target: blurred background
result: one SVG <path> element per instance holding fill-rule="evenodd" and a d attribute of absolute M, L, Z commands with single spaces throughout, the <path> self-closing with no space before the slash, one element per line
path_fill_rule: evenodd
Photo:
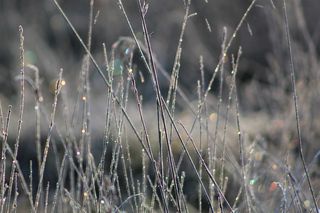
<path fill-rule="evenodd" d="M 232 54 L 236 54 L 241 45 L 243 53 L 240 60 L 237 78 L 238 94 L 244 129 L 253 140 L 260 137 L 264 148 L 277 157 L 290 152 L 295 160 L 297 156 L 297 139 L 290 76 L 289 57 L 285 32 L 282 1 L 268 0 L 258 0 L 244 21 L 227 55 L 228 64 L 225 68 L 227 74 L 231 72 L 231 63 Z M 77 93 L 80 72 L 85 51 L 57 8 L 51 0 L 1 0 L 0 5 L 0 96 L 3 112 L 6 112 L 9 104 L 13 105 L 13 115 L 18 116 L 19 90 L 19 24 L 24 28 L 24 42 L 25 63 L 37 66 L 40 74 L 40 86 L 45 102 L 49 108 L 53 96 L 52 84 L 57 78 L 60 67 L 64 69 L 63 77 L 66 83 L 65 87 L 69 97 L 74 97 Z M 318 112 L 320 104 L 320 88 L 319 84 L 320 22 L 318 15 L 320 8 L 320 1 L 308 0 L 287 0 L 290 33 L 292 37 L 292 44 L 300 111 L 302 133 L 306 158 L 309 163 L 315 160 L 320 164 L 317 153 L 320 146 L 320 117 Z M 226 28 L 229 39 L 251 2 L 250 0 L 192 0 L 190 13 L 195 15 L 188 19 L 186 31 L 183 37 L 179 85 L 191 102 L 197 100 L 197 81 L 201 79 L 200 64 L 200 55 L 203 59 L 205 86 L 208 84 L 220 57 L 223 38 L 223 29 Z M 185 11 L 184 0 L 154 1 L 150 0 L 148 12 L 146 17 L 154 53 L 160 67 L 170 75 L 174 62 Z M 132 36 L 127 22 L 116 0 L 95 0 L 93 12 L 94 20 L 92 36 L 92 53 L 101 67 L 106 67 L 103 55 L 103 43 L 105 43 L 108 55 L 115 44 L 120 63 L 124 63 L 123 53 L 132 44 L 124 42 L 119 45 L 119 39 Z M 91 65 L 90 70 L 92 113 L 94 121 L 92 125 L 93 141 L 98 141 L 103 135 L 104 118 L 100 114 L 106 110 L 101 100 L 104 96 L 104 82 Z M 60 0 L 59 3 L 82 38 L 86 42 L 88 37 L 90 0 Z M 142 94 L 145 106 L 154 104 L 154 95 L 149 75 L 136 49 L 131 49 L 134 55 L 133 62 L 138 72 L 142 73 L 145 83 L 137 75 L 138 87 Z M 124 0 L 123 4 L 133 28 L 139 40 L 144 41 L 140 18 L 136 1 Z M 34 100 L 31 89 L 27 86 L 26 107 L 23 134 L 26 139 L 35 135 L 29 131 L 33 128 L 34 111 Z M 20 158 L 28 162 L 36 152 L 22 142 L 24 153 Z M 215 81 L 210 96 L 214 110 L 219 86 L 219 81 Z M 301 163 L 294 160 L 293 170 L 297 173 L 302 170 Z M 161 78 L 163 93 L 167 92 L 168 80 Z M 185 110 L 183 102 L 178 106 L 183 119 Z M 311 172 L 317 181 L 319 175 L 314 168 Z M 228 90 L 225 89 L 223 102 L 227 103 Z M 27 69 L 26 76 L 33 79 L 33 73 Z M 15 136 L 16 127 L 13 127 L 11 138 Z M 150 111 L 150 120 L 155 115 Z M 55 175 L 46 177 L 54 179 Z"/>
<path fill-rule="evenodd" d="M 1 39 L 0 50 L 1 94 L 5 97 L 13 98 L 17 95 L 16 83 L 14 79 L 18 71 L 18 63 L 19 43 L 18 26 L 22 25 L 25 32 L 25 51 L 26 63 L 34 64 L 39 68 L 44 88 L 48 85 L 61 67 L 66 70 L 64 74 L 67 80 L 72 79 L 79 70 L 84 51 L 74 34 L 52 1 L 48 0 L 40 1 L 1 1 Z M 278 86 L 277 81 L 281 80 L 278 75 L 286 75 L 287 65 L 286 41 L 283 33 L 282 4 L 271 0 L 257 2 L 249 14 L 231 47 L 230 54 L 236 53 L 240 45 L 244 49 L 238 77 L 241 89 L 245 92 L 248 85 L 253 84 L 259 88 L 250 92 L 259 91 L 259 94 L 252 94 L 254 100 L 243 101 L 246 109 L 260 110 L 274 104 L 279 104 L 275 97 L 268 97 L 262 94 L 272 85 Z M 247 0 L 240 1 L 234 0 L 227 1 L 219 0 L 212 0 L 207 2 L 203 1 L 191 1 L 191 13 L 198 14 L 189 19 L 182 45 L 181 70 L 180 83 L 189 93 L 194 94 L 200 71 L 199 58 L 203 57 L 206 82 L 209 81 L 220 54 L 223 37 L 223 28 L 226 27 L 228 36 L 232 34 L 251 1 Z M 155 54 L 162 67 L 170 74 L 173 65 L 184 15 L 184 6 L 183 1 L 150 1 L 147 20 Z M 317 13 L 320 3 L 310 0 L 289 0 L 288 4 L 290 28 L 294 45 L 294 50 L 313 54 L 315 58 L 319 51 L 320 28 Z M 106 44 L 108 50 L 122 36 L 132 36 L 124 16 L 119 8 L 117 1 L 96 0 L 94 4 L 94 16 L 96 20 L 93 27 L 92 42 L 92 52 L 102 64 L 102 43 Z M 60 1 L 62 7 L 82 38 L 86 41 L 89 22 L 89 0 L 80 0 L 78 1 Z M 132 25 L 139 39 L 143 40 L 141 25 L 136 1 L 123 1 L 124 5 Z M 297 54 L 297 76 L 304 75 L 313 68 L 306 67 L 302 72 L 300 68 L 302 59 Z M 99 81 L 95 72 L 91 72 L 91 81 Z M 282 68 L 278 71 L 274 68 L 278 65 Z"/>

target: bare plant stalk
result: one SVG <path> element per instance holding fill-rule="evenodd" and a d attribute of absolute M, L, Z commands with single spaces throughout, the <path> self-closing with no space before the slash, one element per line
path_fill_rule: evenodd
<path fill-rule="evenodd" d="M 219 61 L 213 73 L 212 77 L 206 90 L 204 95 L 204 99 L 203 102 L 205 102 L 208 94 L 211 89 L 212 85 L 216 75 L 219 70 L 220 66 L 224 63 L 225 57 L 228 52 L 230 47 L 237 35 L 237 34 L 244 22 L 249 13 L 252 9 L 256 1 L 257 0 L 252 0 L 251 4 L 249 6 L 242 17 L 233 33 L 231 37 L 227 43 L 225 49 L 224 49 L 222 57 L 220 57 Z"/>
<path fill-rule="evenodd" d="M 146 155 L 144 150 L 142 148 L 142 194 L 144 195 L 141 203 L 142 203 L 143 210 L 145 210 L 146 206 L 146 197 L 145 197 L 147 194 L 147 182 L 146 173 L 147 175 L 146 166 L 146 158 L 145 154 Z"/>
<path fill-rule="evenodd" d="M 243 188 L 243 186 L 241 185 L 238 192 L 233 204 L 232 208 L 236 208 L 236 206 L 237 206 L 240 199 L 240 196 L 242 192 Z"/>
<path fill-rule="evenodd" d="M 15 172 L 14 177 L 14 198 L 11 209 L 11 210 L 9 211 L 14 212 L 16 213 L 17 211 L 17 199 L 19 194 L 18 189 L 18 176 L 17 172 Z"/>
<path fill-rule="evenodd" d="M 290 70 L 291 82 L 293 94 L 293 98 L 295 110 L 296 125 L 299 142 L 299 153 L 303 166 L 305 174 L 306 175 L 308 184 L 316 211 L 320 211 L 316 200 L 314 191 L 312 186 L 308 169 L 306 165 L 306 164 L 303 152 L 303 146 L 301 134 L 300 121 L 299 115 L 298 98 L 296 87 L 295 70 L 294 61 L 293 57 L 291 41 L 289 25 L 288 19 L 287 12 L 286 0 L 283 0 L 284 15 L 284 19 L 285 23 L 284 22 L 286 35 L 290 59 Z"/>
<path fill-rule="evenodd" d="M 45 193 L 45 198 L 44 209 L 44 213 L 47 213 L 48 208 L 48 204 L 49 192 L 50 185 L 48 181 Z"/>
<path fill-rule="evenodd" d="M 188 0 L 188 4 L 186 6 L 185 14 L 181 30 L 179 40 L 173 67 L 172 69 L 171 76 L 170 84 L 167 98 L 167 102 L 168 106 L 170 104 L 171 94 L 172 92 L 172 101 L 171 106 L 172 114 L 173 114 L 175 107 L 176 92 L 178 87 L 178 80 L 180 68 L 180 63 L 182 48 L 183 37 L 185 33 L 185 28 L 186 30 L 187 23 L 189 16 L 189 12 L 191 1 L 192 0 Z"/>
<path fill-rule="evenodd" d="M 85 126 L 84 124 L 85 130 L 85 139 L 87 147 L 86 148 L 86 154 L 87 152 L 86 159 L 88 163 L 89 161 L 89 156 L 91 152 L 91 116 L 90 95 L 90 82 L 89 78 L 90 74 L 89 72 L 90 66 L 90 60 L 89 56 L 86 56 L 84 60 L 85 66 L 85 83 L 84 87 L 85 93 L 84 91 L 85 103 L 85 111 L 84 109 L 85 117 Z M 89 50 L 90 52 L 91 50 L 92 37 L 93 25 L 93 16 L 94 0 L 90 0 L 90 7 L 89 22 L 88 37 L 87 46 Z M 86 170 L 86 174 L 88 177 L 90 173 L 92 168 L 88 165 L 88 168 Z"/>
<path fill-rule="evenodd" d="M 125 181 L 126 187 L 126 191 L 128 195 L 134 194 L 135 193 L 131 193 L 131 189 L 129 179 L 129 177 L 126 164 L 125 156 L 123 150 L 122 153 L 121 158 L 122 162 L 123 170 Z M 133 208 L 133 206 L 131 202 L 129 203 L 132 211 L 134 211 Z M 119 200 L 122 202 L 122 199 Z M 121 196 L 120 197 L 121 199 Z"/>
<path fill-rule="evenodd" d="M 135 80 L 131 72 L 129 74 L 131 77 L 132 81 L 132 85 L 133 91 L 135 95 L 138 107 L 140 118 L 141 122 L 143 126 L 143 134 L 144 134 L 148 149 L 149 150 L 143 150 L 150 153 L 149 154 L 152 158 L 152 164 L 154 165 L 156 164 L 153 156 L 152 149 L 150 142 L 149 135 L 146 127 L 146 123 L 144 118 L 142 109 L 142 105 L 141 101 L 139 97 L 139 93 L 137 89 Z M 156 170 L 155 168 L 156 175 L 160 175 L 155 179 L 160 179 L 161 174 L 160 173 L 156 166 L 155 166 Z"/>
<path fill-rule="evenodd" d="M 31 209 L 34 210 L 33 199 L 31 192 L 30 192 L 26 181 L 23 175 L 22 171 L 18 162 L 17 161 L 16 168 L 17 172 L 19 176 L 21 182 L 22 188 L 26 194 L 30 203 L 29 204 L 31 205 Z M 14 153 L 10 146 L 9 147 L 8 143 L 5 143 L 6 148 L 5 148 L 14 162 L 15 161 L 18 159 L 14 158 Z M 8 208 L 7 210 L 9 210 Z"/>
<path fill-rule="evenodd" d="M 32 165 L 33 167 L 32 160 L 30 160 L 30 165 L 29 169 L 30 167 L 29 182 L 29 188 L 31 195 L 33 192 L 33 169 Z"/>
<path fill-rule="evenodd" d="M 112 86 L 105 76 L 103 72 L 90 52 L 76 30 L 66 15 L 59 4 L 56 0 L 54 0 L 54 2 L 57 8 L 62 15 L 65 20 L 76 36 L 83 48 L 90 58 L 99 74 L 103 80 L 113 99 L 120 107 L 122 112 L 126 118 L 138 140 L 142 146 L 144 150 L 148 150 L 146 146 L 144 145 L 143 141 L 125 109 L 121 102 L 113 91 Z M 157 171 L 157 167 L 151 156 L 150 157 L 149 152 L 146 152 L 148 156 L 148 158 L 152 161 L 156 171 Z M 163 192 L 164 187 L 160 182 L 160 187 L 162 194 L 163 196 L 164 194 L 164 190 Z"/>
<path fill-rule="evenodd" d="M 150 186 L 152 190 L 152 194 L 150 207 L 153 211 L 155 199 L 158 202 L 159 206 L 160 212 L 164 212 L 164 210 L 162 206 L 162 203 L 157 193 L 156 186 L 158 181 L 156 176 L 155 184 L 154 182 L 153 184 L 149 176 L 147 176 L 148 181 Z"/>
<path fill-rule="evenodd" d="M 39 70 L 36 66 L 32 65 L 27 65 L 27 67 L 33 71 L 34 71 L 34 75 L 35 79 L 34 86 L 35 100 L 36 104 L 35 102 L 36 129 L 35 135 L 36 137 L 35 141 L 36 145 L 37 158 L 38 164 L 38 168 L 40 168 L 41 162 L 41 140 L 40 142 L 41 134 L 41 122 L 40 103 L 43 101 L 43 97 L 41 96 L 40 85 Z"/>
<path fill-rule="evenodd" d="M 126 118 L 135 135 L 142 146 L 144 150 L 147 150 L 146 146 L 143 143 L 143 141 L 134 125 L 132 121 L 121 102 L 112 89 L 112 86 L 105 76 L 102 70 L 88 49 L 78 33 L 64 12 L 59 4 L 56 0 L 54 0 L 54 2 L 57 8 L 62 15 L 65 20 L 76 36 L 81 45 L 84 49 L 87 54 L 88 54 L 96 69 L 99 74 L 104 82 L 106 86 L 110 91 L 110 93 L 113 99 L 120 107 L 122 112 Z M 151 158 L 148 154 L 148 158 L 151 159 Z"/>
<path fill-rule="evenodd" d="M 232 34 L 230 39 L 226 43 L 226 45 L 224 49 L 222 49 L 222 57 L 220 57 L 219 61 L 214 70 L 211 78 L 207 87 L 207 88 L 204 93 L 203 98 L 201 105 L 201 109 L 202 108 L 204 107 L 207 100 L 207 97 L 210 91 L 211 91 L 212 85 L 215 79 L 217 74 L 220 69 L 220 66 L 225 63 L 225 58 L 227 55 L 231 46 L 246 18 L 256 2 L 256 0 L 252 0 L 251 4 L 249 6 L 243 15 L 236 28 Z M 190 132 L 191 135 L 197 121 L 197 118 L 195 118 L 192 125 Z"/>
<path fill-rule="evenodd" d="M 220 57 L 219 61 L 214 70 L 211 78 L 203 96 L 204 96 L 203 100 L 202 101 L 201 107 L 204 107 L 204 103 L 206 103 L 207 99 L 207 97 L 212 88 L 212 85 L 215 79 L 217 74 L 225 60 L 225 58 L 233 42 L 237 35 L 237 34 L 244 22 L 249 13 L 252 9 L 256 1 L 257 0 L 252 0 L 251 4 L 249 6 L 242 17 L 233 33 L 232 33 L 231 37 L 226 44 L 225 49 L 222 50 L 222 57 Z M 197 120 L 195 117 L 190 133 L 192 133 L 194 127 Z"/>
<path fill-rule="evenodd" d="M 0 102 L 0 125 L 2 133 L 1 131 L 0 136 L 4 137 L 3 133 L 5 126 L 4 118 L 2 104 L 1 103 L 1 99 Z"/>
<path fill-rule="evenodd" d="M 197 175 L 197 177 L 200 182 L 202 186 L 208 201 L 210 202 L 210 207 L 212 212 L 214 212 L 213 206 L 210 201 L 210 198 L 207 192 L 206 188 L 200 178 L 199 174 L 190 154 L 182 137 L 179 131 L 178 130 L 177 126 L 171 115 L 169 110 L 166 105 L 164 105 L 167 113 L 169 117 L 178 136 L 179 140 L 183 147 L 184 151 L 185 151 L 194 170 L 194 171 Z M 190 140 L 194 149 L 195 149 L 199 159 L 201 160 L 207 174 L 214 184 L 215 187 L 218 192 L 222 197 L 231 211 L 233 211 L 233 210 L 225 196 L 224 196 L 222 191 L 205 162 L 194 142 L 190 134 L 186 129 L 183 124 L 179 123 L 183 128 L 188 137 L 187 141 L 188 140 Z M 165 104 L 165 102 L 162 97 L 162 100 Z"/>
<path fill-rule="evenodd" d="M 126 149 L 129 168 L 129 175 L 131 183 L 132 193 L 133 194 L 137 194 L 137 189 L 135 186 L 135 182 L 133 177 L 132 164 L 132 160 L 129 147 L 129 143 L 127 138 L 123 139 L 122 135 L 126 135 L 126 130 L 124 122 L 124 114 L 122 113 L 123 114 L 119 114 L 119 120 L 117 128 L 118 132 L 117 139 L 118 152 L 114 161 L 115 165 L 114 166 L 114 172 L 112 173 L 116 174 L 118 165 L 119 157 L 123 159 L 124 154 L 123 147 L 123 141 L 124 141 Z M 131 78 L 129 77 L 128 76 L 125 87 L 123 83 L 121 83 L 120 87 L 121 91 L 121 100 L 123 100 L 123 106 L 126 108 L 128 101 L 128 94 L 129 86 L 131 82 Z M 133 199 L 136 210 L 137 211 L 139 211 L 139 206 L 137 201 L 137 197 L 134 196 Z M 131 63 L 133 55 L 131 55 L 128 70 L 129 74 L 132 70 Z M 125 161 L 122 161 L 125 170 L 126 170 L 126 166 Z M 127 185 L 128 187 L 129 182 L 129 180 Z M 114 180 L 111 181 L 114 182 Z M 130 191 L 130 186 L 129 189 Z"/>
<path fill-rule="evenodd" d="M 204 160 L 201 155 L 192 138 L 190 134 L 184 126 L 180 123 L 184 130 L 187 134 L 190 139 L 191 142 L 197 154 L 199 159 L 201 160 L 206 172 L 208 175 L 218 193 L 218 196 L 221 196 L 229 209 L 233 212 L 233 210 L 228 201 L 224 195 L 222 190 L 219 186 L 217 182 L 211 173 L 211 172 L 204 161 Z M 190 158 L 189 156 L 189 160 L 191 160 Z M 211 198 L 209 197 L 208 197 L 209 199 Z M 204 189 L 204 184 L 203 187 Z M 183 141 L 182 142 L 183 144 Z"/>
<path fill-rule="evenodd" d="M 90 162 L 90 157 L 89 157 L 91 149 L 91 129 L 90 116 L 91 118 L 90 109 L 90 86 L 89 77 L 90 59 L 87 53 L 83 59 L 81 73 L 80 77 L 81 81 L 81 89 L 80 100 L 82 104 L 83 108 L 82 114 L 81 129 L 81 137 L 79 146 L 79 150 L 77 152 L 77 156 L 79 163 L 80 170 L 84 175 L 86 183 L 83 184 L 83 192 L 89 192 L 89 174 L 93 171 L 88 162 L 85 172 L 83 166 L 83 161 Z M 90 7 L 89 18 L 88 31 L 87 46 L 89 53 L 91 50 L 92 35 L 93 23 L 93 12 L 94 0 L 90 0 Z M 77 195 L 78 199 L 81 193 L 80 188 L 82 184 L 81 183 L 78 176 L 77 187 L 78 191 Z M 89 202 L 88 200 L 84 199 L 84 202 Z M 88 205 L 87 208 L 90 209 L 90 205 Z M 87 203 L 82 203 L 85 205 Z"/>
<path fill-rule="evenodd" d="M 50 121 L 48 133 L 47 137 L 43 154 L 43 157 L 40 169 L 40 173 L 38 187 L 35 202 L 35 210 L 36 212 L 39 205 L 39 202 L 41 193 L 43 177 L 45 168 L 46 162 L 48 155 L 50 144 L 53 128 L 55 124 L 55 117 L 57 105 L 58 97 L 63 85 L 62 82 L 62 74 L 63 70 L 61 68 L 59 75 L 59 79 L 56 83 L 54 99 L 52 107 L 51 119 Z"/>
<path fill-rule="evenodd" d="M 250 213 L 251 213 L 251 204 L 249 194 L 248 186 L 247 182 L 247 178 L 245 168 L 244 156 L 245 154 L 243 138 L 241 130 L 240 119 L 239 106 L 237 94 L 237 89 L 236 82 L 234 82 L 235 88 L 235 100 L 236 112 L 237 128 L 238 140 L 240 147 L 240 156 L 241 166 L 241 170 L 243 181 L 245 196 L 245 200 L 247 207 L 247 211 Z M 234 81 L 235 79 L 238 68 L 239 62 L 240 57 L 242 53 L 241 46 L 238 51 L 237 59 L 234 61 L 233 59 L 233 63 Z"/>
<path fill-rule="evenodd" d="M 109 138 L 108 138 L 110 134 L 111 116 L 112 104 L 111 106 L 112 99 L 111 101 L 112 96 L 110 92 L 110 89 L 107 90 L 106 99 L 106 105 L 105 120 L 104 135 L 104 139 L 102 155 L 100 159 L 99 166 L 98 164 L 99 175 L 101 179 L 99 184 L 103 185 L 104 181 L 105 165 L 105 158 L 107 151 L 109 142 Z M 107 52 L 105 43 L 103 43 L 103 51 L 105 63 L 106 69 L 107 67 L 108 76 L 107 76 L 112 89 L 113 77 L 113 73 L 112 75 L 113 70 L 110 68 L 110 64 L 109 64 Z M 125 178 L 127 182 L 127 179 L 128 181 L 126 173 L 127 174 L 125 169 Z M 102 195 L 102 188 L 100 188 L 100 192 Z M 121 195 L 120 197 L 120 201 L 122 201 Z M 126 168 L 125 165 L 124 168 Z"/>
<path fill-rule="evenodd" d="M 133 37 L 133 39 L 137 46 L 140 53 L 142 59 L 150 74 L 151 74 L 151 70 L 146 58 L 144 52 L 147 52 L 147 47 L 143 44 L 138 41 L 136 34 L 133 29 L 133 28 L 122 3 L 122 0 L 118 0 L 118 2 L 119 6 L 125 17 Z M 193 114 L 196 114 L 196 112 L 191 104 L 189 99 L 187 96 L 180 87 L 181 86 L 177 86 L 177 91 L 185 103 L 184 104 L 190 109 Z M 170 77 L 168 73 L 166 71 L 156 59 L 154 56 L 154 62 L 156 65 L 161 74 L 170 82 Z M 190 15 L 187 17 L 190 18 Z M 180 51 L 178 48 L 177 51 Z"/>
<path fill-rule="evenodd" d="M 222 97 L 224 78 L 224 70 L 225 58 L 222 62 L 220 69 L 219 95 L 218 96 L 219 102 L 218 100 L 217 111 L 216 124 L 214 136 L 213 149 L 213 159 L 218 159 L 217 158 L 217 142 L 218 132 L 220 121 L 220 113 L 222 101 Z M 224 54 L 225 47 L 226 43 L 227 35 L 227 29 L 228 28 L 224 27 L 223 32 L 223 41 L 221 47 L 221 56 L 219 57 L 226 57 Z M 224 174 L 223 169 L 221 169 L 220 176 L 220 183 L 222 187 L 223 185 L 223 179 Z M 224 156 L 224 152 L 222 152 L 221 161 L 221 167 L 223 167 Z M 215 160 L 214 160 L 213 164 L 213 168 L 215 171 Z M 223 148 L 225 145 L 225 141 L 223 141 Z M 221 149 L 224 150 L 224 149 L 225 148 Z"/>
<path fill-rule="evenodd" d="M 144 195 L 142 194 L 135 194 L 130 196 L 122 203 L 121 204 L 119 207 L 117 207 L 115 212 L 119 212 L 123 205 L 124 205 L 131 199 L 135 197 L 142 196 Z"/>
<path fill-rule="evenodd" d="M 20 59 L 19 57 L 20 63 L 20 77 L 21 75 L 20 84 L 20 106 L 19 113 L 18 130 L 15 145 L 14 155 L 14 159 L 16 159 L 17 158 L 20 140 L 21 131 L 22 127 L 22 123 L 24 110 L 24 97 L 25 87 L 24 83 L 25 73 L 24 49 L 24 41 L 23 28 L 20 24 L 19 28 L 20 42 Z M 14 173 L 16 169 L 16 164 L 19 163 L 15 160 L 13 160 L 9 184 L 8 195 L 8 205 L 10 205 L 11 196 L 13 183 L 14 181 Z"/>
<path fill-rule="evenodd" d="M 2 146 L 1 156 L 0 163 L 0 171 L 1 179 L 0 184 L 1 182 L 0 193 L 0 212 L 3 212 L 4 207 L 5 203 L 5 183 L 6 165 L 6 151 L 8 136 L 8 132 L 10 120 L 11 113 L 12 107 L 13 106 L 9 105 L 8 113 L 7 114 L 6 121 L 2 130 L 3 137 Z"/>
<path fill-rule="evenodd" d="M 226 109 L 226 115 L 224 121 L 223 131 L 222 142 L 222 150 L 221 165 L 221 169 L 220 178 L 221 186 L 223 186 L 223 182 L 225 166 L 226 147 L 226 136 L 229 120 L 229 115 L 232 99 L 232 97 L 234 90 L 236 82 L 235 81 L 235 76 L 236 72 L 233 72 L 232 75 L 232 80 L 228 96 L 228 101 Z"/>
<path fill-rule="evenodd" d="M 202 113 L 201 106 L 202 96 L 201 92 L 202 86 L 201 88 L 201 83 L 198 79 L 197 83 L 198 83 L 197 91 L 198 89 L 198 114 L 199 126 L 200 139 L 199 137 L 200 148 L 199 150 L 201 155 L 203 154 L 202 151 L 202 127 L 201 122 L 202 124 Z M 202 188 L 200 183 L 199 182 L 198 189 L 198 195 L 199 203 L 198 201 L 199 209 L 199 213 L 203 212 L 202 211 Z M 202 180 L 202 162 L 203 161 L 199 160 L 199 175 Z M 203 70 L 202 68 L 201 70 Z M 201 73 L 203 73 L 202 71 Z"/>
<path fill-rule="evenodd" d="M 137 193 L 136 191 L 135 182 L 133 177 L 132 164 L 132 159 L 129 148 L 129 144 L 128 140 L 125 140 L 126 146 L 127 158 L 129 166 L 129 175 L 131 183 L 132 194 L 136 194 Z M 138 210 L 138 206 L 136 197 L 135 196 L 133 200 L 136 208 L 136 210 Z"/>
<path fill-rule="evenodd" d="M 170 81 L 168 78 L 170 84 L 168 93 L 167 98 L 167 104 L 170 106 L 172 115 L 174 116 L 175 109 L 176 105 L 176 100 L 177 92 L 181 94 L 182 92 L 179 90 L 178 81 L 180 70 L 180 64 L 182 49 L 183 38 L 185 33 L 185 31 L 189 17 L 189 13 L 191 2 L 191 0 L 188 0 L 188 4 L 186 5 L 185 6 L 185 13 L 182 25 L 180 34 L 174 62 L 172 69 Z M 170 141 L 172 141 L 173 130 L 172 125 L 170 125 L 169 134 Z M 177 172 L 178 172 L 180 165 L 179 161 L 177 165 Z M 161 74 L 163 71 L 161 72 L 161 68 L 160 71 Z M 182 160 L 182 156 L 180 159 Z"/>
<path fill-rule="evenodd" d="M 211 202 L 210 203 L 210 198 L 208 193 L 207 192 L 206 187 L 205 187 L 203 182 L 201 179 L 194 162 L 193 161 L 191 156 L 187 148 L 185 143 L 182 138 L 172 117 L 170 114 L 170 112 L 166 105 L 164 105 L 167 113 L 168 113 L 170 119 L 176 132 L 181 143 L 186 154 L 190 161 L 195 173 L 196 173 L 198 179 L 201 184 L 202 187 L 209 203 L 211 211 L 214 212 L 213 206 Z M 199 160 L 200 159 L 202 159 L 202 157 L 198 152 L 198 156 L 200 156 Z M 188 134 L 188 139 L 191 138 L 190 134 Z M 194 142 L 193 145 L 196 149 Z M 164 102 L 163 98 L 162 101 Z M 184 129 L 185 131 L 187 130 L 185 129 Z M 205 165 L 204 165 L 205 167 L 207 166 Z M 203 164 L 203 161 L 202 162 Z"/>
<path fill-rule="evenodd" d="M 142 23 L 143 30 L 147 47 L 148 48 L 148 52 L 152 74 L 152 78 L 154 79 L 154 88 L 156 93 L 157 99 L 157 108 L 158 116 L 162 118 L 161 119 L 165 135 L 165 139 L 167 148 L 168 150 L 169 166 L 172 173 L 172 177 L 174 182 L 175 188 L 175 194 L 176 192 L 178 203 L 177 201 L 178 206 L 177 206 L 179 211 L 182 211 L 182 207 L 180 201 L 179 185 L 178 183 L 179 181 L 177 175 L 176 167 L 174 159 L 171 145 L 169 139 L 168 133 L 164 111 L 163 102 L 161 101 L 162 95 L 161 95 L 159 83 L 157 70 L 154 62 L 153 53 L 151 45 L 150 37 L 147 26 L 145 16 L 147 12 L 148 5 L 145 0 L 143 4 L 141 1 L 142 0 L 138 0 L 138 3 L 140 11 L 140 16 Z M 160 137 L 160 130 L 161 128 L 159 120 L 158 123 L 158 127 L 159 135 Z M 167 205 L 165 205 L 166 209 L 168 212 Z M 160 145 L 162 144 L 160 141 Z M 163 159 L 161 159 L 162 163 Z"/>
<path fill-rule="evenodd" d="M 59 198 L 58 197 L 59 192 L 61 192 L 61 189 L 63 185 L 62 186 L 63 179 L 63 175 L 65 168 L 65 164 L 67 156 L 66 154 L 65 154 L 62 160 L 60 167 L 59 175 L 58 176 L 58 180 L 56 184 L 56 187 L 53 199 L 53 201 L 51 209 L 51 213 L 54 213 L 55 212 L 55 208 Z"/>
<path fill-rule="evenodd" d="M 149 136 L 146 125 L 145 119 L 143 115 L 142 105 L 141 101 L 139 97 L 139 93 L 137 89 L 135 80 L 132 73 L 129 73 L 130 77 L 131 75 L 132 84 L 132 88 L 135 95 L 136 100 L 137 102 L 140 119 L 143 127 L 143 130 L 148 149 L 144 151 L 149 152 L 149 154 L 152 158 L 154 161 L 154 158 L 151 145 Z"/>

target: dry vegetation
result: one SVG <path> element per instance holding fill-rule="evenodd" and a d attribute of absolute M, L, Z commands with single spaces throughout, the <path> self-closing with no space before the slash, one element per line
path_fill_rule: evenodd
<path fill-rule="evenodd" d="M 0 1 L 0 84 L 0 117 L 1 139 L 0 186 L 0 212 L 294 212 L 319 212 L 320 198 L 320 163 L 319 70 L 320 24 L 317 14 L 320 2 L 304 0 L 256 0 L 240 1 L 234 0 L 130 1 L 112 0 L 48 1 Z"/>

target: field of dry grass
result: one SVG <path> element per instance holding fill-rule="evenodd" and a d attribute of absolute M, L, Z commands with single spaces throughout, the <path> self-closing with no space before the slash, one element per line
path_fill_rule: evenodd
<path fill-rule="evenodd" d="M 0 193 L 0 212 L 213 212 L 319 212 L 320 198 L 320 147 L 319 84 L 320 20 L 317 16 L 320 3 L 309 0 L 229 0 L 133 1 L 111 0 L 93 0 L 65 1 L 59 0 L 30 1 L 12 0 L 0 2 L 0 126 L 1 130 Z"/>

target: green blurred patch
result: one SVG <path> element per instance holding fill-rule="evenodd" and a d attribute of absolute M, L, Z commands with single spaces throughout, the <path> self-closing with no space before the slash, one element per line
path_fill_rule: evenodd
<path fill-rule="evenodd" d="M 25 60 L 26 64 L 35 64 L 37 61 L 37 57 L 35 53 L 33 53 L 35 52 L 31 50 L 27 50 L 26 52 L 25 50 Z"/>

